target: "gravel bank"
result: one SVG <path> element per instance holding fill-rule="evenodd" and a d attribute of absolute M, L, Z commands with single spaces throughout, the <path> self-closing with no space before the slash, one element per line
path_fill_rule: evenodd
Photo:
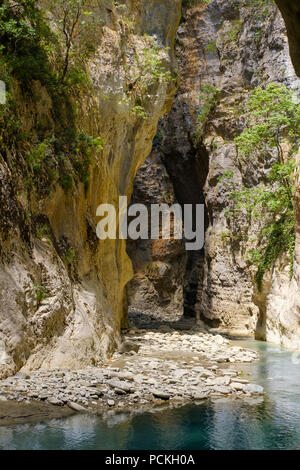
<path fill-rule="evenodd" d="M 139 406 L 151 407 L 168 403 L 177 404 L 217 397 L 237 397 L 242 398 L 263 395 L 263 388 L 258 385 L 249 383 L 242 373 L 242 364 L 257 360 L 257 353 L 235 346 L 233 342 L 217 334 L 212 334 L 185 320 L 162 323 L 159 318 L 145 318 L 133 313 L 130 319 L 135 326 L 123 332 L 123 343 L 119 351 L 114 354 L 106 368 L 91 367 L 74 371 L 68 369 L 21 372 L 0 382 L 0 402 L 3 408 L 5 403 L 17 403 L 28 408 L 30 404 L 38 407 L 38 413 L 42 405 L 52 408 L 68 409 L 77 412 L 99 412 L 109 409 L 122 409 Z M 3 411 L 0 410 L 0 423 L 4 421 Z"/>

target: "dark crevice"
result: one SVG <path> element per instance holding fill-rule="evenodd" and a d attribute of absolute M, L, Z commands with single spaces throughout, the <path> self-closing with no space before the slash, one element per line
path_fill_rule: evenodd
<path fill-rule="evenodd" d="M 173 150 L 171 146 L 168 146 L 168 151 L 166 151 L 167 145 L 164 146 L 163 161 L 165 165 L 171 181 L 173 185 L 176 198 L 181 205 L 188 204 L 196 205 L 201 203 L 205 205 L 205 232 L 208 226 L 209 220 L 207 208 L 205 204 L 204 186 L 207 177 L 209 164 L 209 157 L 206 149 L 202 143 L 196 149 L 189 138 L 186 134 L 184 138 L 188 140 L 189 146 L 189 150 L 186 154 L 181 153 L 177 150 Z M 196 317 L 195 307 L 197 300 L 199 283 L 203 269 L 204 257 L 204 247 L 200 250 L 190 251 L 187 252 L 187 262 L 185 274 L 183 299 L 184 303 L 184 315 L 188 317 Z M 183 148 L 186 148 L 186 141 Z"/>

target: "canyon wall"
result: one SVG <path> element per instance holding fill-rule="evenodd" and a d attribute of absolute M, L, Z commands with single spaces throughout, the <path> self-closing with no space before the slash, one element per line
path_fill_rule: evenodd
<path fill-rule="evenodd" d="M 231 189 L 220 179 L 228 169 L 234 173 L 233 181 L 238 186 L 254 187 L 266 180 L 266 176 L 277 156 L 264 164 L 256 158 L 239 161 L 233 139 L 243 131 L 246 122 L 243 110 L 251 91 L 258 86 L 265 86 L 270 83 L 284 84 L 288 88 L 297 92 L 300 81 L 296 76 L 289 54 L 288 40 L 285 25 L 279 11 L 273 2 L 215 0 L 204 2 L 199 0 L 188 2 L 177 34 L 176 52 L 180 68 L 181 84 L 170 112 L 162 121 L 160 129 L 161 141 L 158 152 L 173 184 L 176 197 L 180 203 L 205 203 L 208 221 L 204 250 L 189 253 L 185 276 L 184 307 L 186 315 L 194 314 L 200 322 L 219 331 L 239 335 L 251 335 L 293 348 L 299 347 L 299 256 L 298 227 L 295 254 L 294 274 L 290 280 L 288 261 L 283 256 L 265 276 L 262 292 L 258 291 L 254 278 L 256 267 L 249 262 L 247 252 L 252 248 L 260 227 L 259 222 L 251 222 L 240 216 L 233 220 L 226 217 L 226 212 L 232 205 L 230 199 Z M 210 108 L 205 119 L 200 121 L 208 100 Z M 295 65 L 298 60 L 292 48 L 291 52 Z M 291 44 L 295 38 L 289 38 Z"/>
<path fill-rule="evenodd" d="M 237 184 L 257 185 L 269 170 L 256 161 L 237 163 L 233 137 L 244 129 L 245 119 L 241 111 L 252 88 L 274 82 L 296 90 L 299 83 L 290 60 L 285 26 L 278 10 L 271 2 L 234 0 L 193 0 L 185 2 L 180 26 L 181 0 L 129 0 L 124 3 L 106 0 L 92 7 L 94 45 L 95 53 L 87 59 L 88 76 L 79 87 L 73 86 L 61 93 L 49 88 L 33 73 L 26 88 L 20 77 L 12 76 L 8 84 L 9 103 L 0 108 L 0 207 L 0 377 L 12 374 L 21 368 L 80 367 L 104 363 L 120 342 L 120 328 L 127 325 L 125 285 L 135 276 L 128 289 L 128 300 L 136 309 L 157 309 L 194 315 L 205 324 L 226 332 L 252 335 L 296 348 L 299 342 L 300 224 L 300 191 L 296 195 L 297 236 L 293 279 L 289 279 L 287 264 L 283 258 L 266 277 L 262 294 L 258 293 L 253 279 L 255 269 L 247 260 L 246 253 L 258 229 L 241 218 L 231 225 L 224 216 L 230 200 L 228 190 L 219 180 L 226 170 L 232 170 Z M 125 194 L 130 200 L 136 172 L 150 153 L 136 180 L 132 202 L 204 203 L 206 207 L 206 238 L 204 250 L 184 254 L 182 242 L 153 242 L 127 245 L 135 271 L 126 252 L 125 240 L 99 240 L 96 235 L 96 210 L 100 203 L 113 203 L 118 211 L 118 197 Z M 291 54 L 297 71 L 297 11 L 291 3 L 278 0 L 290 37 Z M 203 103 L 202 88 L 209 85 L 214 91 L 214 103 L 203 125 L 198 125 Z M 176 73 L 175 42 L 181 85 L 176 95 L 179 82 Z M 58 135 L 69 135 L 68 145 L 59 143 Z M 1 79 L 6 77 L 5 61 L 0 61 Z M 152 148 L 158 121 L 162 118 L 157 139 Z M 55 18 L 51 18 L 51 26 L 56 30 Z"/>
<path fill-rule="evenodd" d="M 39 80 L 30 77 L 30 89 L 25 92 L 22 82 L 13 76 L 8 90 L 16 105 L 16 115 L 13 119 L 19 122 L 23 137 L 18 145 L 8 131 L 9 114 L 1 120 L 0 179 L 1 229 L 0 248 L 1 257 L 0 276 L 0 377 L 11 374 L 22 368 L 78 367 L 101 364 L 120 343 L 120 327 L 127 324 L 125 285 L 132 276 L 132 267 L 126 252 L 125 240 L 99 240 L 96 235 L 96 209 L 100 203 L 112 203 L 118 208 L 118 195 L 131 196 L 134 177 L 139 167 L 150 152 L 159 118 L 169 110 L 177 87 L 173 47 L 181 12 L 181 0 L 130 0 L 123 5 L 108 0 L 98 4 L 92 3 L 91 21 L 99 21 L 93 26 L 95 54 L 87 60 L 88 77 L 78 89 L 70 87 L 64 95 L 60 95 L 61 134 L 74 128 L 74 153 L 56 152 L 58 102 Z M 90 151 L 90 161 L 84 160 L 82 154 L 86 146 Z M 137 89 L 140 85 L 144 95 L 137 101 Z M 52 17 L 52 28 L 57 28 Z"/>

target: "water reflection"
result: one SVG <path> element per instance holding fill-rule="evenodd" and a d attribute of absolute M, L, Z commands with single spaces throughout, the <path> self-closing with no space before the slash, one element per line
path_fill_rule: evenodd
<path fill-rule="evenodd" d="M 258 342 L 242 341 L 241 345 L 259 350 L 262 359 L 254 366 L 247 366 L 253 381 L 265 386 L 266 396 L 262 399 L 252 399 L 247 402 L 236 400 L 220 400 L 195 406 L 187 406 L 175 409 L 168 409 L 155 413 L 147 413 L 133 417 L 124 412 L 116 414 L 112 413 L 108 414 L 105 419 L 98 416 L 76 415 L 60 420 L 56 419 L 45 423 L 0 427 L 0 449 L 165 449 L 300 449 L 300 366 L 292 363 L 290 353 L 277 347 Z"/>

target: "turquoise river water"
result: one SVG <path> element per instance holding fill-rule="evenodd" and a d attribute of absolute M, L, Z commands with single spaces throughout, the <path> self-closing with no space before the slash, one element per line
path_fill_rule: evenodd
<path fill-rule="evenodd" d="M 133 416 L 125 413 L 113 414 L 106 421 L 102 417 L 79 414 L 60 419 L 54 419 L 43 422 L 0 427 L 0 449 L 95 449 L 158 450 L 233 449 L 300 449 L 300 364 L 291 353 L 279 347 L 253 340 L 238 341 L 239 345 L 259 351 L 260 359 L 257 363 L 247 366 L 246 373 L 250 373 L 250 380 L 265 387 L 265 397 L 247 403 L 241 400 L 219 400 L 204 402 L 199 405 L 190 405 L 174 409 L 165 409 L 156 413 L 150 412 Z"/>

